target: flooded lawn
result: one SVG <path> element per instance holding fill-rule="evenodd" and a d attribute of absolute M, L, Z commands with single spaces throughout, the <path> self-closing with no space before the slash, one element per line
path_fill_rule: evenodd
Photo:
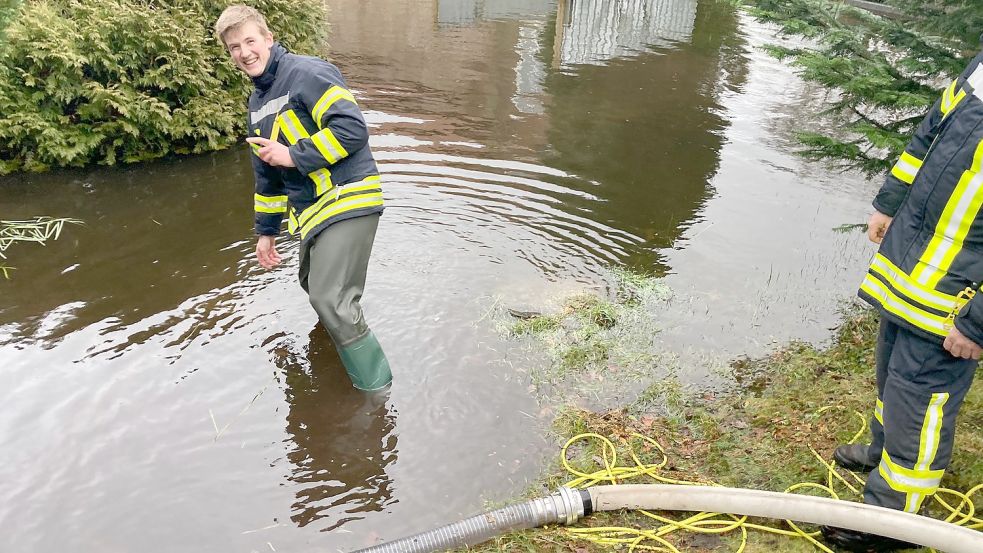
<path fill-rule="evenodd" d="M 840 224 L 864 222 L 876 184 L 795 158 L 794 130 L 812 122 L 821 95 L 759 49 L 773 34 L 723 2 L 687 0 L 331 0 L 331 58 L 343 70 L 373 130 L 373 148 L 384 176 L 387 205 L 379 230 L 362 305 L 392 364 L 395 382 L 389 397 L 369 398 L 349 389 L 335 352 L 296 282 L 296 244 L 287 243 L 287 264 L 266 273 L 253 261 L 252 178 L 247 149 L 127 168 L 14 176 L 1 180 L 0 213 L 7 219 L 46 215 L 81 219 L 54 243 L 9 248 L 11 279 L 0 283 L 0 529 L 10 551 L 344 551 L 455 520 L 526 490 L 555 448 L 545 436 L 551 407 L 530 383 L 542 356 L 501 331 L 506 308 L 550 310 L 571 294 L 608 288 L 611 265 L 661 276 L 674 294 L 656 318 L 655 346 L 676 358 L 681 380 L 704 387 L 728 385 L 718 369 L 740 354 L 758 354 L 787 339 L 824 340 L 836 319 L 837 303 L 852 296 L 873 251 L 861 234 L 834 232 Z"/>

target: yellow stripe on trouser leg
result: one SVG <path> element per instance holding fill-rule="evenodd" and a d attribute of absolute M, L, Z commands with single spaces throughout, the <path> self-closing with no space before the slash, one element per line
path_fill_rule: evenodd
<path fill-rule="evenodd" d="M 938 450 L 943 420 L 943 408 L 949 397 L 948 393 L 937 393 L 932 395 L 927 409 L 920 436 L 918 460 L 914 468 L 916 474 L 929 474 L 931 466 L 936 457 Z M 917 512 L 926 496 L 935 492 L 934 488 L 928 494 L 914 493 L 910 494 L 906 497 L 905 512 Z"/>

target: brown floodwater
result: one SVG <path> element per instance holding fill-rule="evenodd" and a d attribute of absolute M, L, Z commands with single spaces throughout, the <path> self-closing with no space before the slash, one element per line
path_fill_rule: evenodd
<path fill-rule="evenodd" d="M 332 346 L 296 282 L 297 243 L 284 241 L 286 265 L 267 273 L 253 261 L 252 182 L 248 148 L 136 166 L 11 176 L 0 180 L 0 219 L 46 215 L 81 219 L 48 245 L 18 244 L 7 250 L 12 277 L 0 283 L 0 529 L 5 551 L 344 551 L 456 520 L 525 491 L 557 450 L 546 436 L 551 410 L 530 384 L 530 372 L 546 360 L 502 331 L 505 307 L 545 310 L 555 298 L 608 285 L 608 268 L 622 266 L 664 277 L 674 296 L 656 317 L 656 346 L 677 357 L 681 379 L 695 387 L 722 388 L 731 383 L 721 368 L 738 355 L 758 355 L 786 339 L 824 340 L 837 319 L 837 305 L 852 296 L 873 250 L 859 233 L 836 233 L 834 226 L 864 221 L 876 183 L 796 158 L 794 130 L 823 124 L 814 116 L 823 94 L 761 51 L 774 32 L 735 11 L 728 2 L 673 0 L 331 0 L 331 59 L 343 70 L 372 128 L 372 145 L 384 176 L 387 202 L 371 263 L 363 307 L 391 360 L 395 381 L 389 396 L 368 397 L 349 389 Z"/>

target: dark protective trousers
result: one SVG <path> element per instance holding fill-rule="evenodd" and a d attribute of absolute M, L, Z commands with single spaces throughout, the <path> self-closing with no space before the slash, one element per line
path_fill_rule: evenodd
<path fill-rule="evenodd" d="M 309 295 L 310 303 L 333 340 L 354 386 L 364 390 L 375 390 L 387 386 L 391 380 L 390 368 L 381 347 L 365 321 L 360 301 L 364 288 L 368 264 L 380 216 L 373 214 L 335 222 L 306 242 L 301 249 L 299 275 L 300 284 Z"/>
<path fill-rule="evenodd" d="M 926 498 L 934 494 L 951 459 L 957 413 L 972 383 L 978 362 L 955 357 L 945 350 L 940 341 L 930 340 L 882 317 L 875 354 L 878 397 L 871 425 L 872 441 L 869 451 L 871 461 L 879 467 L 870 473 L 864 491 L 864 503 L 917 513 Z"/>

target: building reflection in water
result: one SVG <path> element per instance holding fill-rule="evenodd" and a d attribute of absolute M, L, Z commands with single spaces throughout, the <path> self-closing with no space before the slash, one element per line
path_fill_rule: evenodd
<path fill-rule="evenodd" d="M 630 57 L 657 47 L 668 47 L 675 43 L 688 42 L 693 33 L 697 10 L 697 0 L 559 0 L 557 8 L 557 30 L 553 63 L 554 67 L 588 64 L 601 64 L 612 59 Z"/>
<path fill-rule="evenodd" d="M 287 458 L 291 465 L 289 480 L 296 486 L 296 500 L 292 507 L 292 521 L 300 526 L 316 523 L 322 531 L 333 530 L 348 522 L 365 518 L 366 513 L 381 511 L 393 501 L 392 481 L 385 469 L 397 459 L 395 425 L 396 413 L 387 406 L 388 392 L 367 394 L 352 388 L 329 335 L 319 324 L 310 334 L 308 347 L 298 355 L 295 347 L 282 343 L 273 349 L 276 365 L 284 370 L 289 411 L 287 418 L 288 449 Z"/>

